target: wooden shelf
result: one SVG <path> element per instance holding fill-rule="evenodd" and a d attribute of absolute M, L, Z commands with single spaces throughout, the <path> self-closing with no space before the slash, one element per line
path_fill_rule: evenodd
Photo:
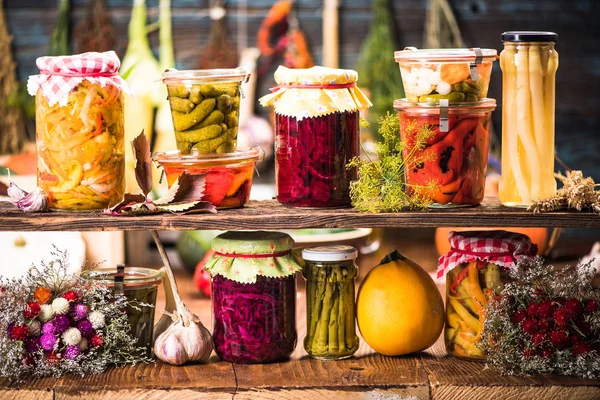
<path fill-rule="evenodd" d="M 486 369 L 483 363 L 465 361 L 447 356 L 441 340 L 425 352 L 403 357 L 386 357 L 373 352 L 363 340 L 355 357 L 339 361 L 320 361 L 308 358 L 302 344 L 305 333 L 305 294 L 301 289 L 298 294 L 297 313 L 298 345 L 290 361 L 263 365 L 244 365 L 221 362 L 214 354 L 207 364 L 176 367 L 157 362 L 152 364 L 112 369 L 106 373 L 84 377 L 68 376 L 57 379 L 40 379 L 17 383 L 0 380 L 0 397 L 16 400 L 45 399 L 136 399 L 140 398 L 155 399 L 167 398 L 180 399 L 234 399 L 238 400 L 275 399 L 399 399 L 533 399 L 600 399 L 600 381 L 557 376 L 512 377 L 498 375 L 494 370 Z M 206 326 L 210 327 L 210 301 L 198 294 L 189 277 L 178 274 L 178 285 L 185 302 L 201 319 Z M 164 300 L 160 299 L 157 308 L 161 309 Z"/>
<path fill-rule="evenodd" d="M 104 215 L 98 212 L 83 213 L 53 212 L 38 214 L 24 214 L 9 203 L 3 203 L 0 207 L 0 231 L 60 231 L 135 230 L 177 230 L 200 229 L 228 230 L 233 229 L 268 230 L 310 228 L 356 228 L 365 227 L 378 228 L 458 226 L 470 227 L 474 226 L 539 227 L 600 228 L 600 216 L 585 212 L 558 212 L 535 215 L 524 209 L 504 207 L 494 200 L 486 199 L 482 205 L 477 207 L 446 209 L 434 209 L 423 212 L 413 212 L 370 214 L 360 213 L 351 208 L 335 209 L 314 209 L 286 207 L 275 201 L 251 201 L 245 208 L 220 211 L 215 214 L 168 215 L 164 214 L 132 217 Z"/>

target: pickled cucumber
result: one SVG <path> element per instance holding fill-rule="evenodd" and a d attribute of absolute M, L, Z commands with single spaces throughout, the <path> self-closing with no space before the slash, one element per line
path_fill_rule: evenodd
<path fill-rule="evenodd" d="M 223 121 L 225 116 L 224 115 L 220 110 L 213 110 L 210 115 L 204 119 L 201 123 L 197 125 L 197 128 L 203 128 L 212 125 L 220 126 L 220 125 Z M 224 131 L 227 129 L 223 130 Z"/>
<path fill-rule="evenodd" d="M 167 85 L 168 95 L 170 97 L 174 97 L 187 98 L 190 93 L 188 89 L 185 85 L 181 84 L 177 84 L 173 85 Z"/>
<path fill-rule="evenodd" d="M 178 97 L 170 97 L 169 99 L 171 106 L 172 110 L 175 111 L 183 113 L 188 113 L 192 111 L 195 107 L 196 106 L 194 103 L 187 99 Z"/>
<path fill-rule="evenodd" d="M 214 124 L 198 129 L 185 131 L 176 133 L 178 141 L 188 142 L 193 144 L 205 140 L 209 140 L 218 137 L 224 133 L 220 125 Z"/>
<path fill-rule="evenodd" d="M 234 128 L 238 126 L 238 112 L 236 111 L 231 111 L 231 112 L 227 114 L 224 121 L 226 125 L 230 128 Z"/>
<path fill-rule="evenodd" d="M 189 97 L 190 101 L 196 104 L 200 104 L 204 99 L 204 96 L 201 94 L 200 89 L 200 85 L 194 85 L 191 90 Z"/>
<path fill-rule="evenodd" d="M 216 149 L 216 153 L 220 153 L 220 154 L 224 153 L 228 153 L 235 152 L 235 145 L 233 141 L 226 141 L 226 142 L 222 144 Z"/>
<path fill-rule="evenodd" d="M 477 94 L 473 93 L 465 93 L 465 97 L 464 101 L 467 102 L 475 102 L 479 100 Z"/>
<path fill-rule="evenodd" d="M 452 85 L 452 90 L 457 92 L 472 93 L 477 94 L 481 91 L 480 90 L 477 86 L 469 84 L 468 82 L 464 81 L 456 84 Z"/>
<path fill-rule="evenodd" d="M 189 113 L 182 113 L 175 111 L 172 112 L 173 121 L 174 127 L 176 131 L 182 131 L 186 130 L 199 123 L 207 117 L 214 109 L 216 105 L 216 100 L 213 98 L 209 98 L 204 100 L 198 105 Z"/>
<path fill-rule="evenodd" d="M 438 102 L 442 99 L 447 99 L 451 102 L 461 102 L 465 100 L 465 93 L 456 91 L 446 95 L 437 94 L 433 94 L 423 95 L 419 97 L 419 102 Z"/>
<path fill-rule="evenodd" d="M 234 141 L 237 136 L 237 128 L 231 128 L 219 136 L 213 139 L 205 140 L 200 141 L 192 147 L 200 153 L 213 153 L 222 145 L 227 143 L 231 143 L 233 149 L 235 148 Z"/>
<path fill-rule="evenodd" d="M 221 112 L 226 113 L 230 112 L 233 108 L 234 102 L 232 97 L 226 94 L 223 94 L 217 97 L 217 107 Z"/>
<path fill-rule="evenodd" d="M 200 90 L 203 96 L 208 97 L 217 97 L 223 94 L 226 94 L 232 97 L 239 96 L 239 83 L 234 84 L 217 84 L 213 85 L 209 84 L 200 85 Z"/>

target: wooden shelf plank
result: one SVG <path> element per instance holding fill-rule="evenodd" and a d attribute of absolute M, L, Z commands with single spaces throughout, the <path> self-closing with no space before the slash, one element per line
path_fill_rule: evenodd
<path fill-rule="evenodd" d="M 252 201 L 242 209 L 224 210 L 216 214 L 170 215 L 165 214 L 133 217 L 103 215 L 97 212 L 83 213 L 53 212 L 38 214 L 24 214 L 8 203 L 0 204 L 0 231 L 83 231 L 106 230 L 178 230 L 201 229 L 227 230 L 232 229 L 263 229 L 268 230 L 310 228 L 413 227 L 462 226 L 549 227 L 600 228 L 600 216 L 585 212 L 560 212 L 535 215 L 524 209 L 504 207 L 494 200 L 486 199 L 482 205 L 477 207 L 448 209 L 434 209 L 424 212 L 413 212 L 370 214 L 359 213 L 352 208 L 334 209 L 314 209 L 286 207 L 275 201 Z"/>

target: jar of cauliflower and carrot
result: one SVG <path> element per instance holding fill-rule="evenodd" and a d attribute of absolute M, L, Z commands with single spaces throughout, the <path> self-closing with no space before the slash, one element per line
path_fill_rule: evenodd
<path fill-rule="evenodd" d="M 41 57 L 36 60 L 41 74 L 29 77 L 28 92 L 36 97 L 36 141 L 38 157 L 37 176 L 38 186 L 48 194 L 50 209 L 82 211 L 101 210 L 121 200 L 124 192 L 124 126 L 123 91 L 129 92 L 128 86 L 118 75 L 120 60 L 113 51 L 102 53 L 86 53 L 72 56 L 50 57 Z"/>

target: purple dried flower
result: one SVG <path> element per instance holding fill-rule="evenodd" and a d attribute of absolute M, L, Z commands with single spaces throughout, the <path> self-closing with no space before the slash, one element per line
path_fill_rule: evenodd
<path fill-rule="evenodd" d="M 70 316 L 76 321 L 77 321 L 81 320 L 87 316 L 87 306 L 83 304 L 79 303 L 72 305 L 72 311 L 71 309 Z"/>
<path fill-rule="evenodd" d="M 50 334 L 45 334 L 41 336 L 40 341 L 42 348 L 47 351 L 53 351 L 55 345 L 57 341 L 57 339 L 54 335 Z"/>
<path fill-rule="evenodd" d="M 90 321 L 86 319 L 82 320 L 77 323 L 77 328 L 81 333 L 84 337 L 88 338 L 92 337 L 95 333 L 95 331 Z"/>
<path fill-rule="evenodd" d="M 55 332 L 55 328 L 52 322 L 47 322 L 43 324 L 42 328 L 42 332 L 45 334 L 54 334 Z"/>
<path fill-rule="evenodd" d="M 27 340 L 25 344 L 25 350 L 29 353 L 34 353 L 38 351 L 40 343 L 40 337 L 36 336 L 34 336 Z"/>
<path fill-rule="evenodd" d="M 57 315 L 56 315 L 52 323 L 53 323 L 54 327 L 54 333 L 57 334 L 61 334 L 65 331 L 70 327 L 70 321 L 68 317 L 65 315 L 59 314 Z"/>
<path fill-rule="evenodd" d="M 64 358 L 69 360 L 73 360 L 74 359 L 78 356 L 80 355 L 80 351 L 78 347 L 79 346 L 72 345 L 71 346 L 67 346 L 63 354 Z"/>
<path fill-rule="evenodd" d="M 7 326 L 7 335 L 9 339 L 13 339 L 12 336 L 12 332 L 15 325 L 16 324 L 12 323 Z"/>

